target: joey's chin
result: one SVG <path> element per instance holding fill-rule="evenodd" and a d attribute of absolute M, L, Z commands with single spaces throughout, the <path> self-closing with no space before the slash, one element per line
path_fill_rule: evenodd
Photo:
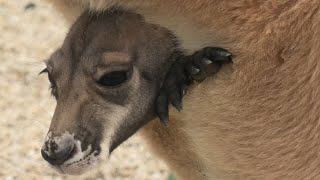
<path fill-rule="evenodd" d="M 56 165 L 54 166 L 50 165 L 51 167 L 61 174 L 74 175 L 76 176 L 84 174 L 95 168 L 99 165 L 101 161 L 100 158 L 99 158 L 92 161 L 92 160 L 89 162 L 80 162 L 72 164 L 68 164 Z"/>
<path fill-rule="evenodd" d="M 60 174 L 64 174 L 78 176 L 86 173 L 93 169 L 99 164 L 100 164 L 100 159 L 98 162 L 97 160 L 94 164 L 86 165 L 84 164 L 80 166 L 75 165 L 67 166 L 63 165 L 57 166 L 53 166 L 53 170 L 54 169 L 60 173 Z"/>
<path fill-rule="evenodd" d="M 62 174 L 73 175 L 80 175 L 84 174 L 92 169 L 97 167 L 100 163 L 102 161 L 101 158 L 101 150 L 100 146 L 97 150 L 93 150 L 91 146 L 89 146 L 86 150 L 82 151 L 81 148 L 81 144 L 77 144 L 76 147 L 77 149 L 73 156 L 62 164 L 60 165 L 50 165 L 51 167 L 57 171 Z"/>

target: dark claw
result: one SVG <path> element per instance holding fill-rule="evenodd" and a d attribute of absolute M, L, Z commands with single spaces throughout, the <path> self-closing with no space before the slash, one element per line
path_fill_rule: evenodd
<path fill-rule="evenodd" d="M 201 64 L 205 64 L 202 66 L 203 70 L 203 74 L 204 73 L 206 77 L 208 77 L 212 75 L 217 73 L 219 70 L 221 66 L 221 63 L 213 62 L 211 64 L 207 64 L 207 66 L 204 61 L 207 61 L 204 59 L 198 60 L 203 63 Z"/>
<path fill-rule="evenodd" d="M 177 89 L 177 90 L 170 93 L 169 94 L 169 98 L 172 105 L 179 111 L 181 111 L 183 109 L 182 104 L 182 97 L 183 92 L 182 88 L 181 88 Z M 180 90 L 181 92 L 178 91 Z"/>
<path fill-rule="evenodd" d="M 156 104 L 156 113 L 158 117 L 159 117 L 161 122 L 166 126 L 167 126 L 168 122 L 168 104 L 169 106 L 168 98 L 164 89 L 161 89 L 160 92 L 159 96 L 157 97 Z"/>
<path fill-rule="evenodd" d="M 199 54 L 200 58 L 203 57 L 201 58 L 205 57 L 215 62 L 225 63 L 229 63 L 232 62 L 232 54 L 228 51 L 224 49 L 215 47 L 207 47 L 197 52 L 201 53 Z"/>
<path fill-rule="evenodd" d="M 201 82 L 205 80 L 207 76 L 205 72 L 204 71 L 200 71 L 199 73 L 195 75 L 191 75 L 193 79 L 194 80 L 198 82 Z"/>
<path fill-rule="evenodd" d="M 191 75 L 195 75 L 199 73 L 200 71 L 200 69 L 199 69 L 194 66 L 190 66 L 190 71 L 189 71 Z"/>
<path fill-rule="evenodd" d="M 202 62 L 204 65 L 208 65 L 213 63 L 212 60 L 210 60 L 206 58 L 205 57 L 202 61 Z"/>
<path fill-rule="evenodd" d="M 232 59 L 231 57 L 231 53 L 224 49 L 215 47 L 207 47 L 194 53 L 193 55 L 189 56 L 188 61 L 186 64 L 186 72 L 187 72 L 191 75 L 192 79 L 196 81 L 201 82 L 207 77 L 211 76 L 217 73 L 220 68 L 222 64 L 229 63 L 230 63 Z M 197 69 L 199 70 L 197 73 L 193 73 L 196 71 L 190 71 L 193 69 Z"/>
<path fill-rule="evenodd" d="M 183 102 L 182 100 L 187 91 L 187 88 L 191 85 L 194 80 L 200 82 L 202 82 L 206 78 L 215 74 L 218 72 L 222 64 L 228 63 L 232 62 L 231 52 L 230 54 L 227 50 L 221 48 L 211 47 L 206 47 L 201 50 L 196 52 L 192 55 L 188 56 L 180 56 L 173 64 L 168 72 L 156 102 L 156 112 L 160 119 L 163 124 L 167 126 L 169 120 L 168 107 L 170 102 L 178 111 L 181 111 L 183 107 Z"/>
<path fill-rule="evenodd" d="M 183 84 L 182 91 L 182 97 L 187 94 L 188 89 L 190 84 L 187 85 L 186 83 L 184 86 Z"/>

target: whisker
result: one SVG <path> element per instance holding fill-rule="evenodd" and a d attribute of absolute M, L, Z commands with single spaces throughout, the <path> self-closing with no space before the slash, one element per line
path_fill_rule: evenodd
<path fill-rule="evenodd" d="M 50 113 L 45 109 L 44 108 L 40 103 L 39 105 L 43 111 L 45 111 L 49 118 L 51 119 L 53 115 L 54 114 Z"/>
<path fill-rule="evenodd" d="M 37 163 L 38 164 L 39 163 L 43 165 L 45 165 L 44 162 L 45 164 L 44 160 L 40 160 L 34 159 L 25 158 L 23 159 L 25 163 L 26 162 Z"/>
<path fill-rule="evenodd" d="M 44 124 L 46 123 L 39 121 L 41 120 L 37 120 L 36 118 L 30 118 L 32 119 L 27 119 L 33 121 L 42 125 L 43 127 L 48 128 L 49 128 L 49 124 Z"/>
<path fill-rule="evenodd" d="M 32 66 L 38 66 L 42 65 L 40 66 L 45 66 L 44 61 L 42 59 L 44 58 L 38 57 L 31 57 L 25 56 L 21 58 L 26 61 L 22 62 L 22 64 Z"/>
<path fill-rule="evenodd" d="M 33 123 L 36 121 L 32 121 L 32 123 L 30 124 L 20 124 L 15 126 L 14 128 L 16 128 L 20 130 L 26 130 L 27 128 L 36 126 L 38 127 L 37 130 L 40 130 L 36 133 L 42 133 L 46 134 L 49 128 L 50 127 L 43 127 L 46 125 L 40 123 L 40 122 L 36 123 Z M 40 126 L 39 123 L 41 124 Z"/>
<path fill-rule="evenodd" d="M 40 143 L 40 145 L 44 142 L 44 138 L 42 139 L 43 138 L 39 139 L 32 139 L 31 142 L 38 143 Z"/>

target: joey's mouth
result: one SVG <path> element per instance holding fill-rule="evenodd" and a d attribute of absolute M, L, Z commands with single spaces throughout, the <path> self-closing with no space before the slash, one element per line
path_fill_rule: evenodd
<path fill-rule="evenodd" d="M 55 169 L 60 173 L 63 174 L 77 175 L 80 175 L 86 172 L 94 167 L 100 162 L 100 156 L 101 150 L 100 146 L 96 149 L 94 151 L 91 145 L 85 150 L 83 151 L 82 152 L 80 143 L 76 145 L 75 146 L 75 147 L 70 154 L 70 158 L 62 164 L 58 165 L 50 166 Z"/>

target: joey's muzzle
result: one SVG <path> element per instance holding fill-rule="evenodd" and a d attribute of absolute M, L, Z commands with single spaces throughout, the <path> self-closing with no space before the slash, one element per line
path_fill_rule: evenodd
<path fill-rule="evenodd" d="M 74 155 L 75 143 L 73 136 L 69 134 L 62 136 L 53 137 L 51 133 L 49 133 L 43 147 L 42 146 L 41 152 L 42 156 L 46 161 L 52 165 L 61 165 L 66 161 L 72 157 Z"/>
<path fill-rule="evenodd" d="M 94 151 L 94 148 L 90 145 L 84 150 L 82 150 L 81 141 L 74 138 L 74 135 L 66 132 L 61 135 L 54 135 L 50 132 L 49 132 L 46 139 L 44 144 L 41 150 L 42 157 L 52 166 L 60 172 L 70 174 L 77 175 L 81 174 L 92 167 L 98 162 L 101 149 L 96 147 Z"/>

